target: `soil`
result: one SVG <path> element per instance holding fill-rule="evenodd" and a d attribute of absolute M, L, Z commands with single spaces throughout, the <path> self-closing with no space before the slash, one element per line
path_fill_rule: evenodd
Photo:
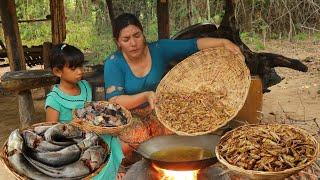
<path fill-rule="evenodd" d="M 266 49 L 261 51 L 275 53 L 300 60 L 309 67 L 309 71 L 305 73 L 285 68 L 275 68 L 279 75 L 285 78 L 282 82 L 270 88 L 271 92 L 264 94 L 263 99 L 263 117 L 262 122 L 272 123 L 272 122 L 293 124 L 303 128 L 316 137 L 319 142 L 320 138 L 320 43 L 310 40 L 295 42 L 272 40 L 266 42 Z M 2 145 L 8 137 L 10 132 L 19 127 L 19 115 L 17 98 L 15 94 L 0 94 L 0 144 Z M 34 98 L 35 114 L 34 118 L 37 123 L 45 120 L 44 101 L 44 89 L 36 89 L 31 91 Z M 7 177 L 13 177 L 6 173 L 3 169 L 0 169 L 0 179 Z M 7 71 L 9 71 L 9 68 L 0 68 L 0 77 Z"/>

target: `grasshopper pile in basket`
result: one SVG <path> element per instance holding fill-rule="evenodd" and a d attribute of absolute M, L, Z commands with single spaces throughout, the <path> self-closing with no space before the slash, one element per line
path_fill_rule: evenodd
<path fill-rule="evenodd" d="M 255 127 L 249 126 L 240 127 L 237 131 L 233 131 L 229 137 L 223 139 L 227 140 L 219 142 L 218 149 L 219 153 L 228 163 L 248 170 L 267 171 L 273 172 L 275 171 L 279 171 L 303 165 L 313 159 L 316 154 L 316 146 L 311 139 L 301 133 L 301 132 L 283 125 L 259 125 Z"/>
<path fill-rule="evenodd" d="M 229 105 L 228 105 L 222 101 L 226 97 L 226 93 L 223 92 L 215 93 L 204 91 L 198 92 L 190 92 L 168 93 L 161 93 L 158 97 L 158 110 L 160 116 L 158 116 L 160 120 L 172 129 L 183 132 L 190 133 L 207 132 L 215 128 L 224 122 L 228 119 L 233 115 L 235 110 Z"/>

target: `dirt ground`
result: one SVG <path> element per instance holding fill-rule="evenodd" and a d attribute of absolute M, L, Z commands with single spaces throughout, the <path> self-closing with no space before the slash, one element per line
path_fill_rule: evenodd
<path fill-rule="evenodd" d="M 318 142 L 320 139 L 320 42 L 307 41 L 295 42 L 274 40 L 266 42 L 266 47 L 265 52 L 270 52 L 280 54 L 291 58 L 295 58 L 300 60 L 309 67 L 309 71 L 306 73 L 300 72 L 285 68 L 277 68 L 276 70 L 280 76 L 285 77 L 285 79 L 280 83 L 270 88 L 271 92 L 264 94 L 263 99 L 263 122 L 283 122 L 297 125 L 305 129 L 317 138 Z M 0 144 L 2 145 L 7 138 L 10 132 L 19 127 L 19 115 L 16 96 L 13 94 L 0 94 Z M 41 89 L 32 90 L 33 93 L 35 110 L 35 121 L 40 122 L 45 119 L 44 104 L 44 91 Z M 0 169 L 0 179 L 11 176 L 6 174 L 3 170 Z M 5 72 L 9 70 L 8 68 L 0 68 L 0 77 Z"/>

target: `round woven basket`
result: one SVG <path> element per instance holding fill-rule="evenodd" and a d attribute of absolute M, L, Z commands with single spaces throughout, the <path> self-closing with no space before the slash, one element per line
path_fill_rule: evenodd
<path fill-rule="evenodd" d="M 2 148 L 0 151 L 0 160 L 1 162 L 10 174 L 12 174 L 16 179 L 20 180 L 24 180 L 31 179 L 23 175 L 22 175 L 16 172 L 14 168 L 10 165 L 10 163 L 8 159 L 7 150 L 7 141 L 8 141 L 7 139 L 3 145 L 2 144 Z M 99 168 L 87 176 L 82 179 L 84 179 L 88 180 L 91 179 L 99 173 L 104 167 L 108 161 L 107 159 L 106 162 L 102 164 Z M 57 124 L 58 123 L 44 122 L 43 123 L 39 123 L 35 124 L 30 127 L 22 129 L 21 131 L 39 126 L 44 126 Z M 105 148 L 108 148 L 108 151 L 111 151 L 105 143 L 100 144 Z"/>
<path fill-rule="evenodd" d="M 242 55 L 237 55 L 233 54 L 228 50 L 224 48 L 209 48 L 196 53 L 179 63 L 166 74 L 159 84 L 156 90 L 156 94 L 158 102 L 155 107 L 156 114 L 160 122 L 166 127 L 177 134 L 190 136 L 206 134 L 214 131 L 223 126 L 230 120 L 235 117 L 244 104 L 248 93 L 251 81 L 251 77 Z"/>
<path fill-rule="evenodd" d="M 73 121 L 71 122 L 73 125 L 78 127 L 86 131 L 90 132 L 94 132 L 100 135 L 105 134 L 107 134 L 115 136 L 119 135 L 120 132 L 131 125 L 132 123 L 132 117 L 131 113 L 127 109 L 122 106 L 120 106 L 125 115 L 125 116 L 127 119 L 127 124 L 119 126 L 113 127 L 106 127 L 96 126 L 92 124 L 88 121 L 79 119 L 76 114 L 76 112 L 74 109 L 72 113 L 73 115 Z M 107 101 L 106 101 L 95 101 L 107 106 L 110 104 L 115 104 Z"/>
<path fill-rule="evenodd" d="M 250 178 L 251 179 L 263 179 L 267 180 L 274 179 L 284 179 L 298 172 L 314 163 L 316 161 L 319 154 L 319 144 L 316 139 L 304 130 L 298 128 L 291 125 L 283 124 L 270 124 L 268 125 L 262 124 L 258 125 L 249 125 L 241 126 L 228 132 L 223 136 L 221 138 L 219 143 L 216 147 L 215 150 L 216 156 L 220 162 L 226 166 L 229 169 L 235 172 L 243 175 Z M 281 126 L 289 130 L 295 130 L 293 131 L 301 134 L 308 139 L 313 143 L 315 149 L 315 153 L 311 160 L 307 161 L 305 164 L 295 167 L 283 170 L 284 171 L 269 172 L 265 171 L 247 170 L 237 166 L 231 164 L 224 158 L 219 150 L 219 147 L 222 142 L 224 142 L 230 138 L 233 134 L 237 134 L 241 131 L 246 131 L 246 129 L 251 128 L 264 128 L 267 126 Z"/>

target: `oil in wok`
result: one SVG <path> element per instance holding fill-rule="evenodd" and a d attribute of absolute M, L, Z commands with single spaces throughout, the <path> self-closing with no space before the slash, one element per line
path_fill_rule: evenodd
<path fill-rule="evenodd" d="M 213 153 L 210 150 L 202 148 L 197 147 L 185 146 L 180 146 L 176 147 L 173 147 L 158 151 L 151 154 L 151 159 L 162 161 L 171 162 L 177 162 L 196 161 L 211 158 L 213 157 Z"/>

